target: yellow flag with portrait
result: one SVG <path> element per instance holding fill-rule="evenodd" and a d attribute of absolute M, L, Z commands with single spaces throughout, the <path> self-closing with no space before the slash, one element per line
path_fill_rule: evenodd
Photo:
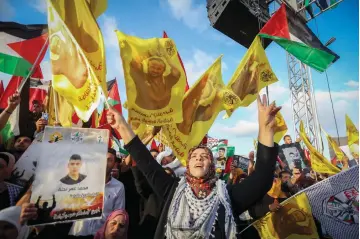
<path fill-rule="evenodd" d="M 117 30 L 116 32 L 119 42 L 121 59 L 123 64 L 127 96 L 127 106 L 129 113 L 129 120 L 132 122 L 138 122 L 148 125 L 160 126 L 166 124 L 177 123 L 182 121 L 182 107 L 180 103 L 184 95 L 184 90 L 186 82 L 186 76 L 177 55 L 177 49 L 172 39 L 168 38 L 159 38 L 143 39 L 136 37 L 127 35 Z"/>
<path fill-rule="evenodd" d="M 322 154 L 315 149 L 309 140 L 304 128 L 303 122 L 301 120 L 299 134 L 310 153 L 310 156 L 311 166 L 314 171 L 320 173 L 326 173 L 330 175 L 333 175 L 340 172 L 341 170 L 335 166 L 331 164 L 331 162 L 325 158 Z"/>
<path fill-rule="evenodd" d="M 267 213 L 264 217 L 256 221 L 252 224 L 258 232 L 261 238 L 272 239 L 298 239 L 319 238 L 316 225 L 313 217 L 311 207 L 307 195 L 303 192 L 292 197 L 281 204 L 282 206 L 278 211 L 274 212 Z"/>
<path fill-rule="evenodd" d="M 257 36 L 254 40 L 244 56 L 230 80 L 227 86 L 227 91 L 224 95 L 224 99 L 226 103 L 225 108 L 227 112 L 227 116 L 230 116 L 235 109 L 239 107 L 246 107 L 256 100 L 260 90 L 269 85 L 278 81 L 277 77 L 272 70 L 264 50 L 261 44 L 261 39 Z"/>
<path fill-rule="evenodd" d="M 92 113 L 98 107 L 101 91 L 107 98 L 105 58 L 105 53 L 102 35 L 87 1 L 85 0 L 68 1 L 64 0 L 48 0 L 48 16 L 50 58 L 52 67 L 52 85 L 55 91 L 73 105 L 78 117 L 84 121 L 88 121 Z"/>
<path fill-rule="evenodd" d="M 169 144 L 177 158 L 181 161 L 183 165 L 186 165 L 186 161 L 188 152 L 191 148 L 198 145 L 211 127 L 219 112 L 223 109 L 222 92 L 224 85 L 221 73 L 221 60 L 222 56 L 220 56 L 197 81 L 186 93 L 184 98 L 182 101 L 182 111 L 183 121 L 176 124 L 167 124 L 162 127 L 163 132 L 166 137 Z"/>

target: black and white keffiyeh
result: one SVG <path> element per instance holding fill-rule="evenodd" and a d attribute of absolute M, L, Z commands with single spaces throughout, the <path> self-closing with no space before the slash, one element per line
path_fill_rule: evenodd
<path fill-rule="evenodd" d="M 233 216 L 229 198 L 225 183 L 220 180 L 217 181 L 215 186 L 207 197 L 203 199 L 198 199 L 194 194 L 187 182 L 185 178 L 182 178 L 175 192 L 169 209 L 165 235 L 167 239 L 178 239 L 182 238 L 191 239 L 205 239 L 210 238 L 211 234 L 214 229 L 215 223 L 217 219 L 217 213 L 220 203 L 225 207 L 225 233 L 227 239 L 231 239 L 236 238 L 236 227 Z"/>

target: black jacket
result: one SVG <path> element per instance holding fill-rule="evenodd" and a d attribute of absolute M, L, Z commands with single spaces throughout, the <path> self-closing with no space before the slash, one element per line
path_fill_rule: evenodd
<path fill-rule="evenodd" d="M 275 169 L 275 165 L 278 152 L 278 147 L 268 147 L 259 143 L 258 146 L 257 155 L 256 170 L 240 184 L 228 185 L 227 188 L 235 218 L 252 206 L 255 202 L 259 200 L 268 192 L 272 185 L 273 179 L 273 173 Z M 169 209 L 174 193 L 178 185 L 179 179 L 174 178 L 167 174 L 159 164 L 155 161 L 146 147 L 137 136 L 126 145 L 125 148 L 136 162 L 139 169 L 145 176 L 149 184 L 160 199 L 164 204 L 159 220 L 154 238 L 157 239 L 161 239 L 165 238 L 165 226 L 167 222 L 168 209 Z M 215 238 L 225 238 L 224 217 L 224 207 L 220 206 L 218 213 L 218 220 L 215 226 Z"/>
<path fill-rule="evenodd" d="M 155 233 L 161 211 L 163 207 L 163 200 L 156 195 L 148 183 L 147 180 L 137 167 L 132 167 L 131 169 L 134 176 L 135 182 L 135 186 L 138 193 L 141 197 L 141 203 L 140 201 L 141 209 L 140 214 L 139 229 L 138 238 L 154 238 Z"/>

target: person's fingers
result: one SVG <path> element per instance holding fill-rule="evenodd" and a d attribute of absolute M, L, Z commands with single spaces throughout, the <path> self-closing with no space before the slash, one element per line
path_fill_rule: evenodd
<path fill-rule="evenodd" d="M 259 108 L 264 105 L 262 104 L 261 99 L 259 93 L 257 96 L 257 100 L 258 108 Z"/>
<path fill-rule="evenodd" d="M 269 106 L 268 105 L 267 101 L 267 97 L 266 94 L 263 94 L 262 97 L 262 102 L 265 107 Z"/>

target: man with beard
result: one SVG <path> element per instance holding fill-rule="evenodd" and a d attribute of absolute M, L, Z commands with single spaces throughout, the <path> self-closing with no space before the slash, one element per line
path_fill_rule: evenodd
<path fill-rule="evenodd" d="M 165 107 L 169 104 L 171 97 L 171 92 L 173 87 L 179 80 L 181 76 L 181 73 L 175 66 L 171 65 L 171 61 L 163 57 L 159 57 L 151 56 L 149 53 L 148 55 L 134 59 L 130 63 L 130 74 L 135 84 L 137 90 L 135 103 L 140 107 L 147 110 L 157 110 L 161 109 Z M 167 67 L 171 66 L 170 67 L 170 74 L 164 75 Z M 145 68 L 147 67 L 147 73 L 145 69 Z M 166 53 L 164 56 L 166 57 Z"/>
<path fill-rule="evenodd" d="M 15 137 L 15 142 L 13 148 L 12 148 L 10 153 L 14 155 L 16 160 L 17 161 L 27 149 L 31 144 L 33 139 L 31 137 L 24 135 L 20 135 Z"/>
<path fill-rule="evenodd" d="M 308 161 L 307 161 L 305 156 L 304 151 L 301 147 L 300 143 L 298 141 L 294 143 L 293 143 L 291 138 L 290 135 L 285 135 L 283 139 L 284 140 L 284 144 L 279 147 L 279 156 L 281 160 L 281 161 L 285 163 L 287 167 L 290 167 L 290 165 L 297 168 L 302 169 L 302 164 L 304 164 L 308 167 Z"/>

